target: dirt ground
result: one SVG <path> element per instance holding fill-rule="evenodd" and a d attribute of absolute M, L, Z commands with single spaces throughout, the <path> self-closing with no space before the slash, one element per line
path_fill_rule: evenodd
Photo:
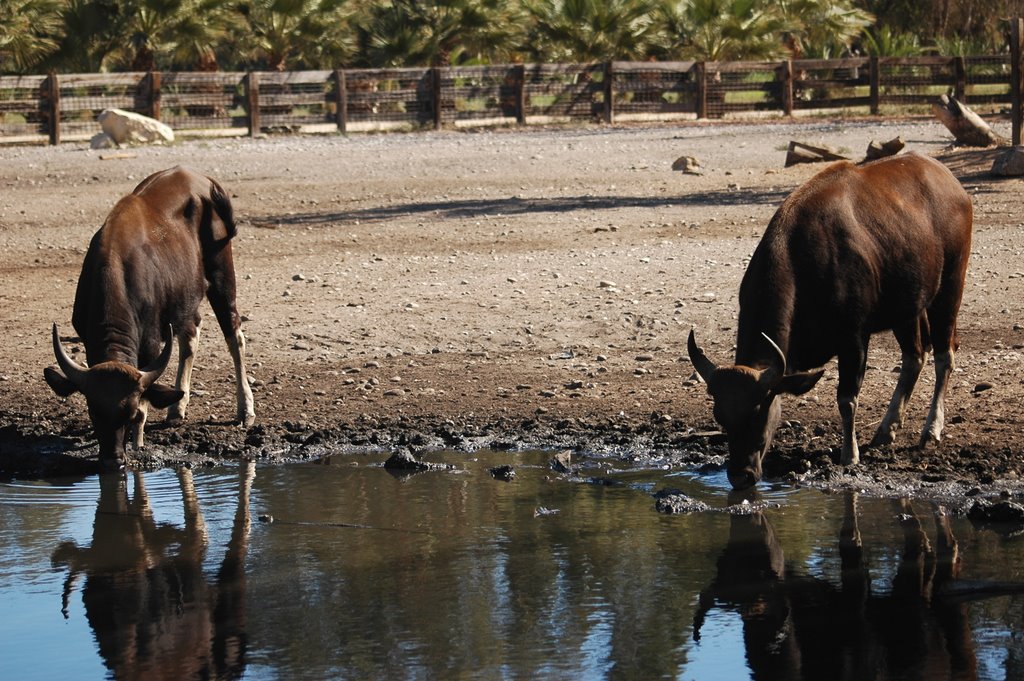
<path fill-rule="evenodd" d="M 779 202 L 821 166 L 782 167 L 790 139 L 829 144 L 860 160 L 869 142 L 903 136 L 909 149 L 940 157 L 962 180 L 975 200 L 975 239 L 961 319 L 962 346 L 948 400 L 945 440 L 935 452 L 915 449 L 934 378 L 926 368 L 898 444 L 864 452 L 861 466 L 846 471 L 830 462 L 840 443 L 834 363 L 811 394 L 788 402 L 766 474 L 776 478 L 932 493 L 1017 489 L 1024 466 L 1021 432 L 1024 262 L 1024 219 L 1019 210 L 1020 180 L 989 177 L 994 150 L 953 150 L 947 130 L 934 121 L 838 122 L 824 121 L 429 132 L 402 134 L 181 141 L 171 146 L 132 149 L 115 157 L 80 146 L 0 148 L 0 307 L 5 334 L 0 347 L 0 476 L 23 478 L 90 472 L 96 468 L 96 450 L 82 397 L 59 400 L 42 381 L 42 369 L 53 361 L 49 330 L 55 320 L 68 340 L 75 284 L 88 241 L 114 203 L 151 172 L 184 163 L 218 179 L 230 191 L 241 230 L 234 249 L 258 422 L 248 430 L 230 424 L 235 407 L 230 358 L 213 322 L 204 325 L 188 421 L 172 429 L 151 415 L 146 449 L 134 456 L 134 466 L 203 465 L 241 456 L 272 462 L 350 451 L 383 458 L 394 449 L 569 448 L 596 466 L 722 466 L 724 451 L 703 385 L 692 379 L 684 341 L 692 326 L 710 357 L 727 362 L 733 347 L 739 283 L 749 256 Z M 858 421 L 862 443 L 869 440 L 894 388 L 899 355 L 888 333 L 873 342 Z M 690 176 L 670 169 L 675 158 L 697 156 L 705 173 Z"/>

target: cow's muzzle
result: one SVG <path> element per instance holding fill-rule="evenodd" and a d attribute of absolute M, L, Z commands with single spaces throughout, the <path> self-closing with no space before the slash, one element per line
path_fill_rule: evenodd
<path fill-rule="evenodd" d="M 727 476 L 730 483 L 734 490 L 743 490 L 748 489 L 757 484 L 761 478 L 761 471 L 752 467 L 747 466 L 742 468 L 731 468 L 727 470 Z"/>

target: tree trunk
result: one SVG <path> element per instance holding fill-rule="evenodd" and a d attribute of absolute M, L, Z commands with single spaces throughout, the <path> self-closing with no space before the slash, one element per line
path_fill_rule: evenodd
<path fill-rule="evenodd" d="M 963 146 L 984 147 L 995 145 L 1006 145 L 1010 142 L 994 132 L 984 120 L 965 105 L 959 102 L 953 97 L 943 94 L 938 101 L 931 106 L 935 115 L 955 137 L 955 144 Z"/>

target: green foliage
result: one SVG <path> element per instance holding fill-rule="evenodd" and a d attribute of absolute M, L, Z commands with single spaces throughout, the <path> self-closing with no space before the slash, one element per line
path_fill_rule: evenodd
<path fill-rule="evenodd" d="M 518 8 L 500 0 L 436 0 L 432 2 L 421 2 L 417 0 L 394 0 L 389 3 L 380 3 L 371 8 L 367 22 L 362 31 L 366 62 L 373 66 L 440 66 L 469 61 L 505 61 L 513 55 L 512 47 L 518 39 L 522 15 Z"/>
<path fill-rule="evenodd" d="M 659 5 L 653 0 L 525 0 L 524 5 L 529 23 L 524 51 L 532 60 L 557 62 L 570 61 L 586 63 L 619 59 L 623 60 L 643 58 L 653 51 L 656 42 L 658 27 L 654 18 Z"/>
<path fill-rule="evenodd" d="M 663 11 L 667 22 L 672 28 L 675 42 L 669 50 L 685 58 L 714 61 L 772 59 L 781 57 L 786 52 L 781 37 L 793 24 L 787 17 L 779 3 L 768 0 L 682 0 L 675 2 L 667 2 Z"/>
<path fill-rule="evenodd" d="M 874 22 L 875 18 L 870 12 L 854 6 L 853 0 L 782 0 L 779 4 L 792 23 L 789 42 L 795 57 L 818 58 L 836 58 L 849 51 L 852 45 Z"/>
<path fill-rule="evenodd" d="M 239 43 L 247 62 L 271 70 L 284 70 L 289 68 L 341 66 L 350 60 L 356 51 L 356 43 L 351 21 L 359 9 L 352 3 L 346 3 L 341 0 L 247 0 L 238 7 L 245 33 Z"/>
<path fill-rule="evenodd" d="M 867 52 L 874 56 L 903 57 L 918 56 L 923 52 L 920 41 L 916 35 L 908 33 L 898 32 L 887 26 L 882 26 L 869 32 L 864 36 L 863 45 Z"/>
<path fill-rule="evenodd" d="M 25 72 L 40 63 L 49 55 L 55 52 L 59 48 L 58 38 L 62 24 L 59 0 L 3 0 L 0 4 L 0 71 Z"/>
<path fill-rule="evenodd" d="M 787 57 L 833 58 L 860 48 L 879 55 L 914 55 L 928 49 L 955 55 L 1001 52 L 1005 49 L 1005 17 L 1024 15 L 1024 0 L 512 0 L 115 0 L 0 0 L 0 72 L 139 70 L 294 69 L 357 66 L 440 66 L 454 64 L 534 61 L 587 63 L 618 59 L 772 60 Z"/>

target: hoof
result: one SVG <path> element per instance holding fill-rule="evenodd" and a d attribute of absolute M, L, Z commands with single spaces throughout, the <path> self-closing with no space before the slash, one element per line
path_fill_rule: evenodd
<path fill-rule="evenodd" d="M 242 427 L 247 428 L 251 427 L 255 422 L 255 413 L 239 414 L 237 420 L 238 425 Z"/>
<path fill-rule="evenodd" d="M 101 471 L 106 473 L 115 472 L 121 472 L 125 470 L 126 466 L 126 461 L 119 459 L 113 459 L 101 458 L 99 462 Z"/>
<path fill-rule="evenodd" d="M 874 436 L 868 445 L 868 448 L 877 448 L 893 444 L 896 438 L 893 432 L 884 432 L 880 430 L 874 434 Z"/>

